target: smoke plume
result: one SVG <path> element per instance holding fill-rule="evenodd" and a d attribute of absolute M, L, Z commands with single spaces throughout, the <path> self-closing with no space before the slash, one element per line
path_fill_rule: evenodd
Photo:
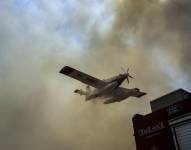
<path fill-rule="evenodd" d="M 191 2 L 188 0 L 107 0 L 103 1 L 91 0 L 76 0 L 66 1 L 56 0 L 53 2 L 46 0 L 33 0 L 29 1 L 25 0 L 8 0 L 0 2 L 0 7 L 1 11 L 0 18 L 0 102 L 1 109 L 0 138 L 0 144 L 2 149 L 11 150 L 45 150 L 49 149 L 64 150 L 94 150 L 98 149 L 103 150 L 107 150 L 126 149 L 135 150 L 135 146 L 133 134 L 132 119 L 133 115 L 137 113 L 145 114 L 150 112 L 149 101 L 155 98 L 171 91 L 177 88 L 184 88 L 191 91 L 189 83 L 191 58 L 190 52 L 191 22 L 189 18 L 191 17 Z M 94 102 L 85 102 L 84 98 L 72 93 L 76 88 L 82 88 L 86 87 L 79 82 L 62 75 L 57 72 L 65 65 L 69 65 L 96 77 L 102 79 L 111 77 L 122 72 L 121 67 L 130 68 L 130 73 L 136 78 L 128 84 L 124 82 L 123 87 L 132 88 L 137 87 L 149 94 L 142 99 L 130 98 L 122 102 L 109 105 L 103 105 L 99 99 Z"/>

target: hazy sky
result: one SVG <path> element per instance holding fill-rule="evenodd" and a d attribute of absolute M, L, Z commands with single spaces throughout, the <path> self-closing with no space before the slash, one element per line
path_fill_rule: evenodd
<path fill-rule="evenodd" d="M 5 150 L 62 150 L 114 150 L 118 149 L 123 150 L 127 149 L 131 150 L 135 149 L 131 117 L 137 113 L 145 114 L 150 112 L 149 101 L 178 88 L 184 88 L 191 91 L 190 80 L 191 70 L 190 66 L 191 62 L 191 54 L 190 52 L 191 44 L 190 40 L 191 36 L 191 4 L 190 0 L 56 0 L 52 1 L 46 0 L 0 0 L 0 7 L 0 112 L 1 116 L 0 131 L 0 145 Z M 137 87 L 149 94 L 142 99 L 130 98 L 125 101 L 108 105 L 103 105 L 101 99 L 94 102 L 85 102 L 83 97 L 73 94 L 73 90 L 77 88 L 86 88 L 81 83 L 58 73 L 61 68 L 66 65 L 68 65 L 94 76 L 103 79 L 111 77 L 122 72 L 120 67 L 130 68 L 130 73 L 136 78 L 128 84 L 124 82 L 123 87 L 132 88 Z"/>

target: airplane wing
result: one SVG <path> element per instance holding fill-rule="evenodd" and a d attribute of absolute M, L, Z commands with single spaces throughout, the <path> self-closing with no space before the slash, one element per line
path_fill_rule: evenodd
<path fill-rule="evenodd" d="M 113 96 L 117 99 L 123 99 L 125 96 L 127 99 L 127 96 L 131 96 L 139 98 L 147 94 L 147 93 L 139 91 L 141 90 L 136 88 L 134 89 L 128 89 L 123 87 L 119 87 L 113 92 Z"/>
<path fill-rule="evenodd" d="M 137 88 L 135 88 L 134 90 L 133 88 L 132 96 L 139 98 L 147 94 L 147 93 L 139 91 L 141 90 Z"/>
<path fill-rule="evenodd" d="M 81 82 L 91 86 L 95 88 L 100 88 L 106 85 L 106 83 L 105 82 L 101 80 L 96 78 L 84 73 L 77 70 L 68 66 L 63 67 L 60 71 L 60 73 L 64 74 L 77 80 L 81 81 Z"/>
<path fill-rule="evenodd" d="M 148 93 L 142 92 L 138 92 L 133 95 L 132 96 L 139 98 L 147 94 Z"/>
<path fill-rule="evenodd" d="M 118 100 L 116 100 L 112 98 L 110 99 L 109 99 L 105 101 L 104 100 L 104 104 L 108 104 L 116 102 Z"/>

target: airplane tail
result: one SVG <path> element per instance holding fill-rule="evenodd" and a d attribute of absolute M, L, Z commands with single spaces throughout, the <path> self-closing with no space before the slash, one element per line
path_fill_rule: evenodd
<path fill-rule="evenodd" d="M 85 100 L 88 100 L 91 92 L 91 90 L 90 86 L 87 86 L 86 89 L 86 91 L 82 91 L 84 90 L 80 89 L 81 90 L 77 89 L 73 92 L 76 93 L 77 93 L 81 95 L 85 95 Z"/>
<path fill-rule="evenodd" d="M 81 90 L 77 89 L 73 92 L 76 93 L 77 93 L 81 95 L 86 95 L 86 92 L 81 89 L 79 89 Z"/>
<path fill-rule="evenodd" d="M 91 93 L 91 89 L 90 86 L 87 86 L 86 89 L 86 91 L 85 91 L 81 89 L 77 89 L 73 92 L 76 93 L 77 93 L 81 95 L 87 95 L 87 96 Z"/>
<path fill-rule="evenodd" d="M 86 95 L 85 99 L 86 101 L 89 100 L 90 96 L 89 98 L 91 91 L 91 89 L 89 85 L 87 86 L 86 87 Z"/>
<path fill-rule="evenodd" d="M 90 86 L 86 86 L 86 91 L 87 93 L 91 93 L 91 89 Z"/>

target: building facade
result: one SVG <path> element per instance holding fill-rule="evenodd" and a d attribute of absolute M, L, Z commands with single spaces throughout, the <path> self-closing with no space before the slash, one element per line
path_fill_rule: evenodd
<path fill-rule="evenodd" d="M 134 133 L 136 144 L 137 150 L 191 150 L 191 93 L 188 92 L 182 89 L 179 89 L 175 91 L 161 97 L 151 102 L 152 113 L 143 116 L 143 115 L 136 114 L 133 118 Z"/>

